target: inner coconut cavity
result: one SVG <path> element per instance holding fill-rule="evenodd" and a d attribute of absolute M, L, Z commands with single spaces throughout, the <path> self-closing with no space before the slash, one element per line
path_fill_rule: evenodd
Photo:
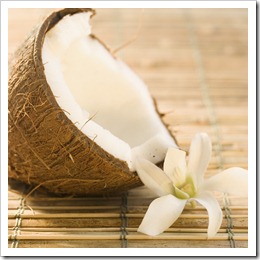
<path fill-rule="evenodd" d="M 126 64 L 116 58 L 96 39 L 91 34 L 91 29 L 89 23 L 91 12 L 85 12 L 70 16 L 66 16 L 47 33 L 44 40 L 42 51 L 42 60 L 45 70 L 46 78 L 60 107 L 64 110 L 68 118 L 86 135 L 105 150 L 117 158 L 127 162 L 130 170 L 135 171 L 134 158 L 140 156 L 149 160 L 154 163 L 158 163 L 164 159 L 168 147 L 177 146 L 157 114 L 153 101 L 145 84 Z"/>

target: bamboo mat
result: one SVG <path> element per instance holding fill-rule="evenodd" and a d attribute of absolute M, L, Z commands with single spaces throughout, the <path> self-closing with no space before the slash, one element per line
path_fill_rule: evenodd
<path fill-rule="evenodd" d="M 211 176 L 224 169 L 234 166 L 247 168 L 247 141 L 248 135 L 247 118 L 247 9 L 97 9 L 97 14 L 92 21 L 93 32 L 103 40 L 120 57 L 137 72 L 147 84 L 158 105 L 163 120 L 170 125 L 170 129 L 175 136 L 181 149 L 188 150 L 192 136 L 198 132 L 207 132 L 213 141 L 213 155 L 206 176 Z M 180 247 L 201 248 L 214 247 L 218 248 L 237 247 L 248 248 L 248 221 L 247 198 L 231 197 L 226 194 L 216 194 L 223 210 L 223 222 L 217 235 L 212 240 L 206 237 L 208 218 L 206 210 L 202 207 L 192 209 L 187 206 L 178 220 L 164 233 L 156 237 L 149 237 L 136 231 L 154 195 L 144 187 L 131 190 L 119 196 L 100 198 L 89 197 L 81 198 L 59 198 L 36 191 L 33 196 L 25 200 L 22 195 L 29 193 L 29 188 L 11 186 L 9 193 L 9 247 L 26 248 L 78 248 L 105 247 L 153 248 Z M 52 11 L 51 9 L 11 9 L 9 13 L 9 52 L 10 56 L 35 24 Z"/>

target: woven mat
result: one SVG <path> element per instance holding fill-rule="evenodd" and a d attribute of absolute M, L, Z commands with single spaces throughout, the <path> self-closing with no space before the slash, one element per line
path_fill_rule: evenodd
<path fill-rule="evenodd" d="M 97 35 L 128 64 L 134 69 L 147 84 L 158 105 L 163 120 L 170 125 L 170 129 L 177 139 L 181 149 L 188 150 L 191 139 L 196 132 L 207 132 L 213 141 L 213 155 L 206 176 L 211 176 L 224 169 L 234 166 L 247 168 L 247 131 L 247 13 L 246 9 L 98 9 L 92 24 L 93 32 Z M 226 194 L 216 194 L 224 213 L 221 228 L 213 239 L 208 240 L 206 236 L 208 217 L 206 210 L 202 207 L 192 209 L 187 206 L 178 220 L 165 233 L 152 238 L 136 231 L 154 195 L 145 188 L 141 187 L 127 192 L 121 196 L 105 198 L 59 198 L 38 193 L 25 201 L 19 192 L 9 191 L 9 247 L 27 248 L 32 247 L 40 248 L 97 247 L 205 247 L 248 247 L 248 221 L 247 198 L 231 197 Z M 11 55 L 34 25 L 53 10 L 50 9 L 11 9 L 9 13 L 9 54 Z M 25 194 L 30 190 L 23 190 Z"/>

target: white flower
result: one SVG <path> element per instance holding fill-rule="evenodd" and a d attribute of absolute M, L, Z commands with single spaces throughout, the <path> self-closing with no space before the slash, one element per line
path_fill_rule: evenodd
<path fill-rule="evenodd" d="M 146 159 L 136 159 L 136 169 L 140 178 L 145 185 L 157 194 L 160 198 L 155 199 L 150 205 L 138 230 L 140 232 L 153 236 L 160 234 L 172 225 L 178 218 L 181 214 L 187 202 L 191 203 L 192 206 L 196 207 L 196 201 L 203 205 L 207 210 L 209 218 L 208 233 L 209 238 L 213 237 L 218 231 L 221 225 L 222 219 L 222 211 L 218 202 L 210 191 L 218 191 L 241 196 L 247 196 L 247 171 L 241 168 L 235 167 L 226 170 L 207 179 L 204 179 L 205 172 L 211 157 L 211 142 L 207 134 L 201 133 L 196 135 L 192 141 L 189 153 L 188 164 L 186 164 L 186 152 L 173 148 L 169 148 L 166 155 L 164 163 L 164 171 Z"/>

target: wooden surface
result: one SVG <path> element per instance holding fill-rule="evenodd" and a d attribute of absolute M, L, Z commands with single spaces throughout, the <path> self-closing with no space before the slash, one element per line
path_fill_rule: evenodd
<path fill-rule="evenodd" d="M 170 125 L 170 129 L 176 137 L 181 148 L 188 151 L 191 139 L 196 132 L 208 132 L 213 142 L 213 155 L 206 176 L 211 176 L 224 169 L 234 166 L 247 168 L 247 141 L 248 135 L 247 118 L 247 9 L 97 9 L 97 14 L 92 21 L 93 32 L 106 43 L 111 50 L 116 50 L 128 42 L 134 41 L 115 53 L 135 70 L 147 84 L 151 93 L 155 98 L 164 121 Z M 247 247 L 247 199 L 216 194 L 223 208 L 224 217 L 221 228 L 216 237 L 210 240 L 205 239 L 208 221 L 206 209 L 200 207 L 193 209 L 186 208 L 181 216 L 172 227 L 163 234 L 156 237 L 151 237 L 135 232 L 149 204 L 155 196 L 143 187 L 117 197 L 105 198 L 56 198 L 40 194 L 25 201 L 20 193 L 9 190 L 9 247 L 16 247 L 202 247 Z M 53 10 L 50 9 L 11 9 L 9 13 L 9 53 L 10 57 L 33 27 Z"/>

